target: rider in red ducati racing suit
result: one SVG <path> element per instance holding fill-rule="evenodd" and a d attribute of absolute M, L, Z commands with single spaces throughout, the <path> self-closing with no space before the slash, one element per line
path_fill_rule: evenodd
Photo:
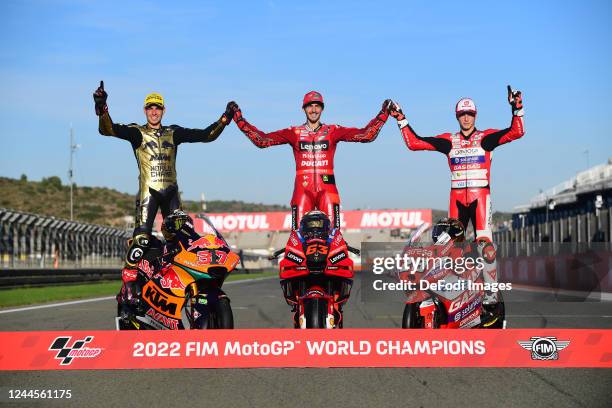
<path fill-rule="evenodd" d="M 513 92 L 508 85 L 508 100 L 512 107 L 512 115 L 511 127 L 501 130 L 489 129 L 482 131 L 475 129 L 476 108 L 474 102 L 468 98 L 461 99 L 456 106 L 456 116 L 461 128 L 460 132 L 440 134 L 434 137 L 419 137 L 409 124 L 397 103 L 392 104 L 390 114 L 398 120 L 398 124 L 405 142 L 410 150 L 429 150 L 441 152 L 447 156 L 451 174 L 451 185 L 449 217 L 459 219 L 467 230 L 468 224 L 471 219 L 476 238 L 485 238 L 492 239 L 491 226 L 490 171 L 493 150 L 498 146 L 520 138 L 524 135 L 522 95 L 520 91 Z"/>
<path fill-rule="evenodd" d="M 325 212 L 333 221 L 332 225 L 336 228 L 340 228 L 340 200 L 333 171 L 334 167 L 333 161 L 337 143 L 341 141 L 368 143 L 374 141 L 388 118 L 388 108 L 391 102 L 387 99 L 383 104 L 383 109 L 363 128 L 348 128 L 336 125 L 327 125 L 320 122 L 321 113 L 324 107 L 323 99 L 320 93 L 312 91 L 304 95 L 303 106 L 307 120 L 305 124 L 267 133 L 263 132 L 245 120 L 238 105 L 234 104 L 234 114 L 233 118 L 239 128 L 257 147 L 262 148 L 289 143 L 293 149 L 296 166 L 296 174 L 293 196 L 291 200 L 292 216 L 292 229 L 296 230 L 303 215 L 316 208 Z"/>

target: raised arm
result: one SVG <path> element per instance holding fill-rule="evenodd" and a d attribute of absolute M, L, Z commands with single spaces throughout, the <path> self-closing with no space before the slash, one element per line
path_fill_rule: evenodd
<path fill-rule="evenodd" d="M 485 135 L 481 144 L 484 150 L 488 151 L 492 151 L 498 146 L 519 139 L 525 134 L 524 125 L 522 95 L 521 91 L 513 91 L 511 87 L 508 84 L 508 100 L 512 108 L 512 119 L 510 127 L 502 130 L 489 129 L 485 131 Z"/>
<path fill-rule="evenodd" d="M 227 106 L 225 112 L 221 115 L 220 119 L 204 129 L 193 129 L 180 127 L 175 125 L 171 126 L 174 130 L 174 139 L 176 144 L 202 142 L 206 143 L 211 142 L 217 139 L 231 120 L 233 113 L 231 109 L 231 101 Z"/>
<path fill-rule="evenodd" d="M 436 151 L 440 152 L 444 154 L 448 154 L 452 148 L 452 144 L 449 139 L 450 134 L 446 133 L 432 137 L 419 137 L 409 124 L 398 103 L 392 101 L 390 109 L 390 115 L 396 118 L 404 141 L 409 149 L 415 151 L 423 150 Z"/>
<path fill-rule="evenodd" d="M 135 127 L 113 123 L 108 111 L 107 100 L 108 95 L 104 89 L 104 85 L 103 81 L 100 81 L 100 85 L 94 93 L 95 110 L 96 114 L 99 118 L 99 134 L 106 136 L 113 136 L 125 140 L 130 141 L 133 146 L 138 146 L 141 142 L 142 136 L 139 130 Z"/>
<path fill-rule="evenodd" d="M 374 141 L 389 117 L 388 109 L 392 100 L 385 100 L 381 110 L 374 119 L 373 119 L 363 128 L 352 128 L 337 126 L 334 135 L 336 141 L 356 142 L 367 143 Z"/>
<path fill-rule="evenodd" d="M 268 133 L 263 132 L 248 122 L 244 118 L 238 105 L 234 102 L 231 107 L 233 114 L 233 118 L 240 130 L 259 148 L 265 148 L 276 145 L 291 143 L 295 135 L 294 130 L 289 128 Z"/>

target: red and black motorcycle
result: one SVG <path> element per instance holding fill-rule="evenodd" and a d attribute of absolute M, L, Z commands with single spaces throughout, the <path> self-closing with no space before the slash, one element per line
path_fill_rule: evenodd
<path fill-rule="evenodd" d="M 286 247 L 274 253 L 269 259 L 274 259 L 284 253 L 284 258 L 279 262 L 281 285 L 285 299 L 292 308 L 295 328 L 343 328 L 343 305 L 348 301 L 354 277 L 353 261 L 349 257 L 348 251 L 359 255 L 360 251 L 347 245 L 338 229 L 330 230 L 330 222 L 325 213 L 318 211 L 311 211 L 302 218 L 299 231 L 292 231 Z"/>

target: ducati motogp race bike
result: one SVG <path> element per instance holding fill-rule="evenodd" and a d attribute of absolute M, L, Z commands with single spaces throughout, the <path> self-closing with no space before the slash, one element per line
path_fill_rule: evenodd
<path fill-rule="evenodd" d="M 275 259 L 285 253 L 279 264 L 281 285 L 286 302 L 291 306 L 294 313 L 294 327 L 303 329 L 310 328 L 343 328 L 343 314 L 342 307 L 348 301 L 354 277 L 353 261 L 349 258 L 348 251 L 359 255 L 360 251 L 347 245 L 339 230 L 335 229 L 323 237 L 306 239 L 302 236 L 301 231 L 292 231 L 286 247 L 275 252 L 269 259 Z"/>
<path fill-rule="evenodd" d="M 496 264 L 494 259 L 489 259 L 482 263 L 482 268 L 475 267 L 463 270 L 461 274 L 450 268 L 446 268 L 439 264 L 430 269 L 412 264 L 405 270 L 398 273 L 400 281 L 412 283 L 414 289 L 406 289 L 405 293 L 407 297 L 402 319 L 402 328 L 505 328 L 505 310 L 502 293 L 497 292 L 498 302 L 494 313 L 487 312 L 483 307 L 483 301 L 485 294 L 483 287 L 483 273 L 491 273 Z M 439 247 L 435 246 L 427 247 L 407 247 L 404 253 L 413 259 L 434 257 L 440 257 Z"/>
<path fill-rule="evenodd" d="M 230 300 L 222 289 L 223 282 L 239 263 L 239 255 L 231 251 L 227 243 L 209 221 L 205 220 L 214 233 L 201 235 L 192 230 L 191 236 L 180 240 L 175 244 L 175 248 L 164 253 L 161 243 L 148 250 L 138 265 L 137 288 L 137 302 L 127 310 L 119 308 L 119 315 L 116 319 L 117 328 L 123 330 L 233 329 L 234 325 Z"/>

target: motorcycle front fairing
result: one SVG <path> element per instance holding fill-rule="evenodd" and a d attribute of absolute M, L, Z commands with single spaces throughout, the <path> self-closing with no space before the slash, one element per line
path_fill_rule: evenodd
<path fill-rule="evenodd" d="M 280 262 L 280 272 L 279 277 L 282 279 L 289 279 L 308 275 L 311 273 L 320 273 L 325 275 L 352 279 L 354 276 L 354 264 L 348 255 L 348 247 L 339 230 L 334 229 L 326 240 L 316 239 L 305 241 L 297 231 L 292 231 L 289 237 L 285 250 L 285 256 Z"/>

